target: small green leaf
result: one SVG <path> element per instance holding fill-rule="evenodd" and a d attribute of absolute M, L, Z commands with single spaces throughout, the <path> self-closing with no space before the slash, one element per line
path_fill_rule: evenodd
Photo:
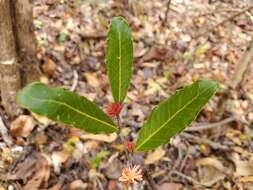
<path fill-rule="evenodd" d="M 109 133 L 116 132 L 117 128 L 111 119 L 100 109 L 92 102 L 85 98 L 86 97 L 79 96 L 65 89 L 61 88 L 53 88 L 49 87 L 44 84 L 40 83 L 32 83 L 24 88 L 18 93 L 17 100 L 20 106 L 40 115 L 46 116 L 51 119 L 57 121 L 67 124 L 72 125 L 85 131 L 97 134 L 98 133 Z"/>
<path fill-rule="evenodd" d="M 41 29 L 43 26 L 43 22 L 39 20 L 35 19 L 34 19 L 33 23 L 36 28 Z"/>
<path fill-rule="evenodd" d="M 75 144 L 81 140 L 76 136 L 69 138 L 63 145 L 64 150 L 68 153 L 71 154 L 72 154 L 75 148 Z"/>
<path fill-rule="evenodd" d="M 111 22 L 108 35 L 108 50 L 106 58 L 106 62 L 108 73 L 110 84 L 115 102 L 123 102 L 126 96 L 127 92 L 130 82 L 132 73 L 133 51 L 133 46 L 131 32 L 129 27 L 127 23 L 124 18 L 120 17 L 114 17 Z"/>
<path fill-rule="evenodd" d="M 189 61 L 193 59 L 193 56 L 191 52 L 186 52 L 183 54 L 183 58 L 188 61 Z"/>
<path fill-rule="evenodd" d="M 58 37 L 58 41 L 61 43 L 63 43 L 68 39 L 69 35 L 67 32 L 61 32 Z"/>
<path fill-rule="evenodd" d="M 107 157 L 110 153 L 109 151 L 102 151 L 98 153 L 97 153 L 95 158 L 89 161 L 89 164 L 91 168 L 95 168 L 99 167 L 100 163 L 104 160 L 103 159 Z"/>
<path fill-rule="evenodd" d="M 144 151 L 156 148 L 157 147 L 168 142 L 171 137 L 177 134 L 187 127 L 191 122 L 195 119 L 202 108 L 215 93 L 218 88 L 218 83 L 214 81 L 204 80 L 200 80 L 178 91 L 168 99 L 157 106 L 152 112 L 148 119 L 144 124 L 140 132 L 136 143 L 135 150 L 138 151 Z"/>

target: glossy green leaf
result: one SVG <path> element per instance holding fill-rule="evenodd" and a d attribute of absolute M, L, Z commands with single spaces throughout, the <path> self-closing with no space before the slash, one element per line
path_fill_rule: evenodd
<path fill-rule="evenodd" d="M 109 79 L 112 92 L 113 96 L 115 102 L 123 102 L 126 96 L 127 92 L 130 82 L 132 73 L 133 51 L 133 46 L 131 32 L 129 27 L 127 23 L 124 18 L 120 17 L 114 17 L 111 22 L 108 34 L 108 49 L 106 58 L 106 62 Z"/>
<path fill-rule="evenodd" d="M 135 150 L 138 151 L 144 151 L 148 150 L 153 149 L 163 144 L 168 143 L 169 139 L 180 132 L 186 127 L 195 119 L 202 108 L 215 93 L 218 88 L 218 83 L 214 81 L 204 80 L 200 80 L 178 91 L 168 99 L 160 104 L 154 109 L 142 128 L 140 132 L 136 143 Z"/>
<path fill-rule="evenodd" d="M 109 133 L 116 132 L 117 128 L 111 119 L 100 109 L 92 102 L 85 98 L 86 97 L 79 96 L 65 89 L 61 88 L 53 88 L 41 83 L 34 83 L 27 86 L 18 93 L 17 97 L 17 101 L 22 107 L 27 109 L 33 112 L 47 117 L 53 120 L 58 121 L 62 123 L 68 124 L 86 131 L 92 133 Z"/>

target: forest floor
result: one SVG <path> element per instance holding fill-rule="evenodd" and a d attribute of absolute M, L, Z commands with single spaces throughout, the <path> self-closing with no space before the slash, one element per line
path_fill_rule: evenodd
<path fill-rule="evenodd" d="M 38 57 L 43 74 L 40 80 L 53 86 L 62 86 L 78 93 L 97 103 L 104 110 L 112 100 L 105 68 L 106 38 L 109 21 L 114 16 L 123 15 L 130 24 L 134 40 L 134 69 L 131 85 L 121 117 L 121 136 L 135 139 L 142 124 L 154 106 L 172 94 L 178 89 L 199 79 L 213 79 L 220 82 L 221 89 L 202 111 L 191 127 L 171 140 L 171 143 L 148 153 L 134 153 L 133 158 L 134 162 L 146 166 L 160 190 L 253 190 L 253 64 L 251 64 L 243 80 L 236 90 L 229 90 L 229 94 L 226 98 L 222 93 L 228 89 L 237 66 L 253 35 L 253 7 L 251 0 L 225 1 L 215 1 L 209 4 L 207 0 L 172 0 L 171 2 L 163 0 L 130 0 L 126 1 L 112 0 L 72 0 L 34 0 L 34 22 L 38 44 Z M 14 122 L 8 119 L 2 109 L 0 123 L 11 130 L 0 138 L 0 190 L 24 189 L 29 190 L 43 189 L 54 190 L 76 189 L 123 190 L 123 184 L 118 181 L 122 169 L 126 164 L 126 159 L 119 141 L 119 135 L 91 135 L 66 126 L 60 126 L 44 117 L 33 115 L 19 116 Z M 145 181 L 137 185 L 134 189 L 149 189 Z"/>

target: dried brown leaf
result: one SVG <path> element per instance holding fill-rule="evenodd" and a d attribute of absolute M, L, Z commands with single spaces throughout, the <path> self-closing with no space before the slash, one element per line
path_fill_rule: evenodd
<path fill-rule="evenodd" d="M 32 117 L 25 115 L 21 115 L 11 123 L 10 127 L 10 131 L 13 136 L 20 137 L 28 137 L 31 133 L 35 126 L 35 123 Z"/>
<path fill-rule="evenodd" d="M 148 155 L 145 160 L 144 163 L 145 164 L 147 165 L 152 164 L 162 159 L 164 156 L 166 152 L 162 149 L 156 149 L 155 151 L 149 154 Z"/>
<path fill-rule="evenodd" d="M 215 157 L 207 157 L 209 158 L 205 158 L 197 160 L 196 163 L 197 166 L 210 166 L 214 167 L 219 170 L 222 171 L 226 170 L 225 169 L 222 162 L 217 158 Z"/>
<path fill-rule="evenodd" d="M 252 176 L 253 174 L 253 161 L 246 161 L 238 160 L 234 160 L 234 165 L 235 163 L 236 169 L 235 176 Z"/>
<path fill-rule="evenodd" d="M 24 187 L 23 190 L 29 190 L 33 189 L 34 190 L 38 189 L 43 186 L 47 186 L 48 180 L 50 176 L 50 169 L 49 164 L 47 160 L 47 159 L 42 156 L 40 156 L 39 159 L 36 160 L 36 169 L 37 169 L 34 175 L 33 176 L 27 183 Z"/>
<path fill-rule="evenodd" d="M 253 182 L 253 176 L 243 176 L 245 177 L 240 177 L 239 180 L 241 182 L 245 182 L 243 183 L 249 182 Z"/>
<path fill-rule="evenodd" d="M 61 189 L 63 185 L 63 183 L 61 182 L 59 182 L 57 183 L 50 188 L 47 189 L 49 190 L 61 190 Z"/>
<path fill-rule="evenodd" d="M 176 183 L 170 182 L 172 183 L 164 183 L 160 186 L 159 186 L 158 190 L 182 190 L 183 188 L 182 184 Z"/>
<path fill-rule="evenodd" d="M 25 161 L 18 164 L 14 172 L 14 173 L 1 174 L 0 177 L 0 179 L 5 180 L 24 180 L 30 177 L 36 170 L 36 161 L 37 157 L 35 154 L 35 158 L 32 158 L 28 157 Z"/>
<path fill-rule="evenodd" d="M 98 79 L 97 75 L 94 73 L 85 73 L 84 75 L 89 85 L 95 88 L 98 88 L 100 85 L 100 81 Z"/>
<path fill-rule="evenodd" d="M 58 173 L 60 171 L 61 165 L 67 161 L 69 159 L 70 155 L 71 154 L 67 153 L 67 151 L 57 151 L 59 152 L 54 152 L 52 155 L 52 162 L 55 172 Z"/>
<path fill-rule="evenodd" d="M 42 69 L 45 74 L 50 76 L 54 75 L 54 74 L 56 67 L 56 66 L 53 60 L 47 57 L 45 57 L 44 60 L 44 62 L 42 66 Z"/>
<path fill-rule="evenodd" d="M 113 133 L 109 135 L 101 134 L 85 134 L 79 137 L 82 139 L 85 140 L 95 140 L 104 142 L 108 143 L 112 143 L 113 142 L 117 139 L 117 134 L 115 133 Z"/>
<path fill-rule="evenodd" d="M 156 47 L 152 47 L 143 57 L 143 61 L 146 62 L 144 61 L 157 60 L 164 60 L 166 58 L 167 54 L 167 49 L 165 48 Z"/>
<path fill-rule="evenodd" d="M 200 183 L 205 186 L 209 186 L 208 187 L 213 185 L 219 181 L 224 179 L 226 175 L 223 173 L 225 169 L 222 163 L 218 158 L 214 157 L 209 157 L 211 158 L 207 158 L 201 159 L 196 161 L 196 165 L 200 168 L 198 168 L 199 174 Z"/>
<path fill-rule="evenodd" d="M 84 190 L 87 189 L 88 185 L 89 184 L 85 183 L 81 180 L 76 180 L 72 182 L 69 187 L 69 190 L 76 190 L 80 189 Z"/>

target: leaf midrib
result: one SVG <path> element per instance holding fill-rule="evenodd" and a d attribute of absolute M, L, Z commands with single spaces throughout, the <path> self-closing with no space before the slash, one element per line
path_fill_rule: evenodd
<path fill-rule="evenodd" d="M 200 96 L 208 90 L 212 88 L 211 86 L 210 88 L 208 88 L 201 93 L 199 94 L 195 97 L 189 102 L 186 104 L 173 115 L 163 124 L 151 135 L 145 140 L 144 141 L 144 142 L 137 147 L 136 146 L 136 150 L 140 149 L 138 148 L 142 146 L 154 136 L 165 126 L 178 114 L 183 110 Z"/>
<path fill-rule="evenodd" d="M 118 34 L 119 40 L 119 45 L 118 43 L 119 47 L 119 91 L 118 98 L 120 102 L 121 96 L 121 81 L 122 79 L 121 74 L 122 70 L 121 66 L 122 62 L 121 60 L 122 56 L 121 53 L 122 55 L 121 39 L 121 35 L 119 27 L 117 27 Z"/>
<path fill-rule="evenodd" d="M 117 127 L 114 126 L 108 123 L 98 119 L 85 113 L 80 111 L 77 109 L 73 107 L 68 104 L 60 102 L 55 100 L 45 99 L 41 99 L 31 96 L 28 95 L 28 97 L 29 97 L 36 100 L 43 102 L 55 103 L 61 105 L 65 106 L 82 115 L 94 120 L 110 127 L 117 130 Z"/>

